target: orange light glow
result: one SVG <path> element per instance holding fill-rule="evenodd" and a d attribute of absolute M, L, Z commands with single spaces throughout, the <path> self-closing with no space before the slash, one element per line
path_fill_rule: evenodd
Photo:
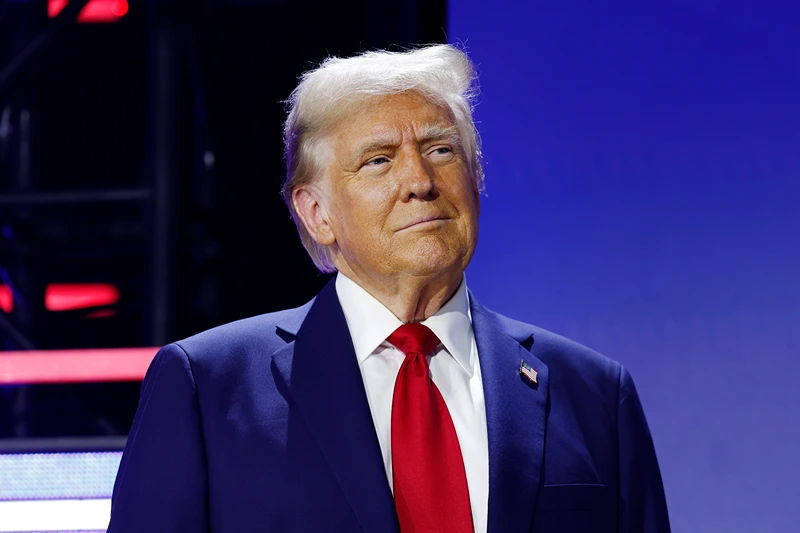
<path fill-rule="evenodd" d="M 90 0 L 82 10 L 78 17 L 78 22 L 83 23 L 91 23 L 114 22 L 118 20 L 126 14 L 129 9 L 129 3 L 125 0 Z M 51 19 L 60 13 L 68 3 L 68 0 L 48 0 L 48 14 Z"/>

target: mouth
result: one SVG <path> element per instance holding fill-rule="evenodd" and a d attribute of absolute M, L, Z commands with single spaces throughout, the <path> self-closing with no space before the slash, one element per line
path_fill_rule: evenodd
<path fill-rule="evenodd" d="M 429 215 L 413 220 L 412 222 L 401 228 L 401 231 L 404 230 L 413 228 L 422 227 L 444 221 L 448 219 L 448 217 L 441 215 Z"/>

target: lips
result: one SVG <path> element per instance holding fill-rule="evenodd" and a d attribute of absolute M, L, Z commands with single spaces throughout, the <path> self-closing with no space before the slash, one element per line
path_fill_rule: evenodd
<path fill-rule="evenodd" d="M 400 229 L 402 230 L 409 229 L 422 224 L 439 220 L 445 220 L 449 218 L 443 215 L 429 215 L 421 217 L 414 220 L 405 226 Z"/>

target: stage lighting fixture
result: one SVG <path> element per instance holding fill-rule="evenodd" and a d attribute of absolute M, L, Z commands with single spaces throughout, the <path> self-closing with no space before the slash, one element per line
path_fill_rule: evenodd
<path fill-rule="evenodd" d="M 129 11 L 129 3 L 125 0 L 91 0 L 83 9 L 78 18 L 78 23 L 102 23 L 115 22 L 124 16 Z M 67 4 L 69 0 L 48 0 L 48 14 L 52 19 L 61 12 Z"/>

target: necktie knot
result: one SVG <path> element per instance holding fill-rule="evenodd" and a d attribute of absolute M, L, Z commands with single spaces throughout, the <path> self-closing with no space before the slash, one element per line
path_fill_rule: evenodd
<path fill-rule="evenodd" d="M 418 353 L 425 356 L 430 353 L 439 345 L 440 341 L 434 332 L 424 325 L 420 323 L 404 324 L 395 330 L 386 340 L 407 355 L 414 353 Z"/>

